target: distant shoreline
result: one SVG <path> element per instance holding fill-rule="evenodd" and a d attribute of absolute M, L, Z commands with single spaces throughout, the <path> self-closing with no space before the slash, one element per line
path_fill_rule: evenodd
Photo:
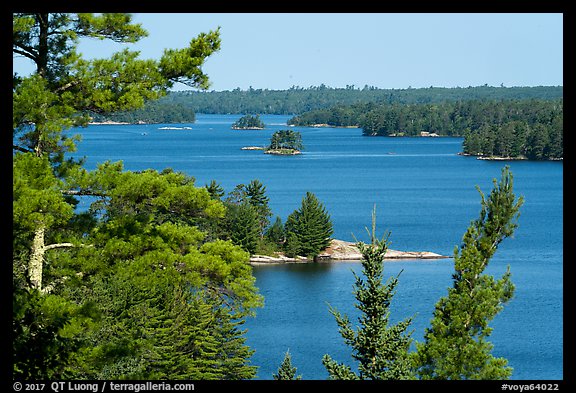
<path fill-rule="evenodd" d="M 476 157 L 477 160 L 494 161 L 529 161 L 530 159 L 524 156 L 511 157 L 499 156 L 489 156 L 477 154 L 473 154 L 461 152 L 460 151 L 457 155 L 469 157 Z M 541 161 L 563 161 L 563 157 L 558 158 L 548 158 Z"/>
<path fill-rule="evenodd" d="M 89 122 L 88 125 L 122 125 L 141 124 L 147 124 L 143 122 L 136 123 L 122 122 L 107 120 L 109 121 L 99 122 Z"/>

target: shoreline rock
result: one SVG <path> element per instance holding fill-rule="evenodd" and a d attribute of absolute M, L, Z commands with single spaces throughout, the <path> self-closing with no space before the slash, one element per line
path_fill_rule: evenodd
<path fill-rule="evenodd" d="M 358 261 L 362 260 L 362 256 L 355 244 L 356 243 L 333 239 L 329 247 L 322 253 L 313 260 L 300 256 L 292 258 L 279 254 L 275 256 L 257 255 L 250 256 L 250 264 L 255 265 L 281 264 L 292 263 L 330 262 L 349 261 Z M 428 260 L 433 259 L 446 259 L 452 257 L 441 255 L 436 253 L 425 251 L 403 251 L 388 249 L 384 260 L 403 260 L 424 259 Z"/>
<path fill-rule="evenodd" d="M 279 155 L 297 155 L 302 154 L 301 151 L 294 149 L 267 149 L 263 152 L 266 154 Z"/>

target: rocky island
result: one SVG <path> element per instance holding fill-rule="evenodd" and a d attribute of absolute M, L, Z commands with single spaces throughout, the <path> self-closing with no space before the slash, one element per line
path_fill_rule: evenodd
<path fill-rule="evenodd" d="M 258 146 L 246 146 L 241 148 L 241 150 L 263 150 L 265 154 L 278 155 L 285 155 L 290 156 L 302 154 L 301 150 L 303 150 L 302 138 L 300 132 L 289 130 L 281 130 L 273 133 L 270 140 L 270 144 L 264 147 Z"/>
<path fill-rule="evenodd" d="M 297 155 L 302 154 L 300 150 L 294 149 L 265 149 L 264 153 L 266 154 L 279 155 Z"/>
<path fill-rule="evenodd" d="M 234 130 L 261 130 L 265 128 L 265 125 L 260 118 L 258 114 L 256 115 L 246 115 L 242 117 L 232 124 L 231 128 Z"/>
<path fill-rule="evenodd" d="M 320 254 L 314 260 L 301 256 L 291 258 L 279 253 L 273 256 L 263 255 L 252 255 L 250 258 L 250 264 L 255 265 L 292 263 L 308 263 L 316 261 L 336 262 L 339 261 L 358 261 L 362 259 L 362 255 L 358 249 L 355 243 L 332 239 L 330 245 Z M 427 251 L 401 251 L 388 249 L 384 260 L 419 259 L 445 259 L 451 257 Z"/>

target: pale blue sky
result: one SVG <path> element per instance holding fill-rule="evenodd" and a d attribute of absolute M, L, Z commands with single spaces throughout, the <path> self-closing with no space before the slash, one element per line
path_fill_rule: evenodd
<path fill-rule="evenodd" d="M 478 86 L 483 84 L 513 86 L 563 85 L 563 15 L 559 13 L 446 13 L 410 13 L 406 14 L 384 13 L 175 13 L 134 13 L 134 21 L 141 24 L 150 33 L 148 37 L 128 47 L 141 51 L 141 58 L 159 58 L 164 48 L 182 48 L 197 34 L 221 27 L 222 49 L 210 57 L 203 68 L 212 82 L 210 90 L 230 90 L 237 88 L 287 89 L 294 85 L 302 87 L 324 85 L 336 87 L 372 85 L 381 88 Z M 81 44 L 80 49 L 86 58 L 105 57 L 122 46 L 106 41 L 91 40 Z M 15 63 L 15 68 L 24 71 L 24 67 Z M 174 90 L 187 89 L 184 85 Z"/>

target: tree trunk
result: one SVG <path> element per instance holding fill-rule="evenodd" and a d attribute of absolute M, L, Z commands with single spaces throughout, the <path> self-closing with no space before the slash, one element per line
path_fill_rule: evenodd
<path fill-rule="evenodd" d="M 31 288 L 35 288 L 42 292 L 47 292 L 42 288 L 43 274 L 43 270 L 44 256 L 46 251 L 56 248 L 70 247 L 74 247 L 75 245 L 71 243 L 54 243 L 56 244 L 45 245 L 45 224 L 41 222 L 34 232 L 34 238 L 32 242 L 31 254 L 28 266 L 28 274 Z"/>
<path fill-rule="evenodd" d="M 42 278 L 43 264 L 45 249 L 44 239 L 45 233 L 45 226 L 42 222 L 34 232 L 34 238 L 32 244 L 31 254 L 28 266 L 28 273 L 31 287 L 42 291 Z"/>

